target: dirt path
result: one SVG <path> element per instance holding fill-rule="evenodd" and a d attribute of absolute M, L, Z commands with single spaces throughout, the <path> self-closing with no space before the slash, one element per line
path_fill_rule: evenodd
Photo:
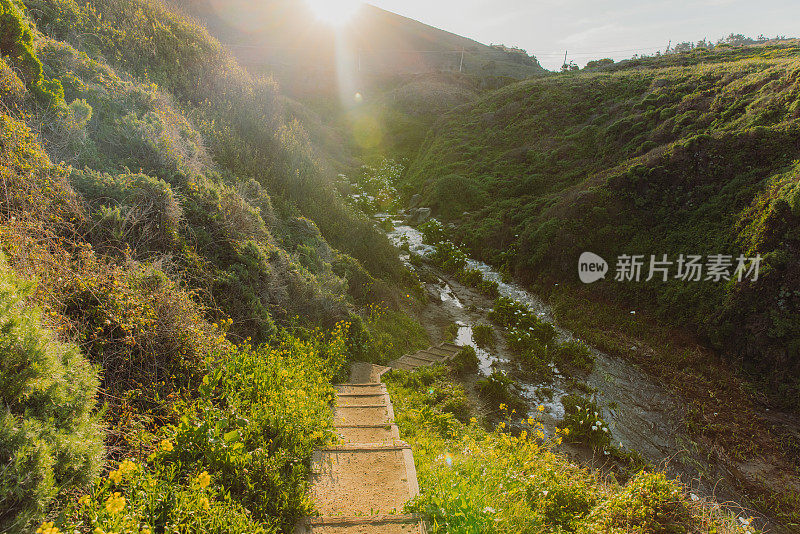
<path fill-rule="evenodd" d="M 402 513 L 404 505 L 419 493 L 415 468 L 411 448 L 400 439 L 390 398 L 379 377 L 391 368 L 356 362 L 352 367 L 349 383 L 337 385 L 337 405 L 334 421 L 341 441 L 338 445 L 315 452 L 312 469 L 312 496 L 320 516 L 305 518 L 298 523 L 294 534 L 425 534 L 425 527 L 420 516 Z"/>

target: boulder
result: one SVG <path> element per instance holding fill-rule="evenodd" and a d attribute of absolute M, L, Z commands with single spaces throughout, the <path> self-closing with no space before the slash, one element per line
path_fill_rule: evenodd
<path fill-rule="evenodd" d="M 407 222 L 412 225 L 418 225 L 423 223 L 430 219 L 431 215 L 431 208 L 416 208 L 409 211 L 409 214 L 407 218 Z"/>

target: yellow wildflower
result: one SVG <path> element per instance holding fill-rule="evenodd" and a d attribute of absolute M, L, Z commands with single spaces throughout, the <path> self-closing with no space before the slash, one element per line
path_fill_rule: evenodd
<path fill-rule="evenodd" d="M 113 484 L 118 484 L 122 481 L 123 475 L 122 470 L 121 472 L 120 468 L 109 473 L 109 479 L 115 483 Z"/>
<path fill-rule="evenodd" d="M 160 446 L 161 450 L 168 452 L 172 451 L 174 448 L 173 444 L 167 439 L 165 439 L 160 442 Z"/>
<path fill-rule="evenodd" d="M 470 419 L 470 423 L 474 423 L 473 424 L 477 423 L 477 419 L 475 417 L 471 417 Z"/>
<path fill-rule="evenodd" d="M 541 412 L 543 412 L 545 410 L 545 406 L 543 405 L 539 405 L 538 407 L 538 411 Z"/>
<path fill-rule="evenodd" d="M 128 475 L 136 471 L 138 467 L 136 463 L 128 459 L 127 459 L 120 463 L 119 469 L 124 475 Z"/>
<path fill-rule="evenodd" d="M 88 504 L 90 501 L 90 496 L 88 495 L 83 495 L 83 496 L 79 498 L 78 502 L 79 504 L 84 505 Z"/>
<path fill-rule="evenodd" d="M 112 514 L 116 514 L 120 512 L 124 509 L 126 501 L 119 492 L 116 492 L 108 498 L 106 502 L 105 507 L 108 512 Z"/>
<path fill-rule="evenodd" d="M 568 435 L 570 432 L 569 428 L 564 428 L 563 430 L 563 434 L 566 435 Z"/>
<path fill-rule="evenodd" d="M 505 403 L 501 403 L 499 406 L 499 409 L 502 410 L 506 410 L 507 407 Z"/>
<path fill-rule="evenodd" d="M 198 477 L 197 479 L 199 484 L 202 489 L 204 489 L 209 485 L 211 480 L 211 476 L 206 472 L 208 471 L 203 471 Z"/>
<path fill-rule="evenodd" d="M 210 504 L 208 498 L 204 496 L 205 497 L 201 497 L 199 501 L 201 508 L 206 511 L 210 510 Z"/>
<path fill-rule="evenodd" d="M 59 534 L 60 532 L 59 528 L 55 526 L 53 522 L 43 522 L 42 524 L 36 531 L 37 534 Z"/>
<path fill-rule="evenodd" d="M 505 422 L 501 422 L 498 424 L 498 428 L 503 429 L 504 429 L 506 425 Z"/>
<path fill-rule="evenodd" d="M 527 439 L 527 433 L 526 431 L 522 431 L 520 434 L 520 440 L 524 441 L 525 440 Z"/>
<path fill-rule="evenodd" d="M 141 534 L 152 534 L 152 532 L 150 528 L 149 528 L 146 527 L 141 530 Z"/>
<path fill-rule="evenodd" d="M 93 529 L 93 534 L 106 534 L 104 530 L 103 529 L 99 527 L 95 527 L 94 531 Z"/>

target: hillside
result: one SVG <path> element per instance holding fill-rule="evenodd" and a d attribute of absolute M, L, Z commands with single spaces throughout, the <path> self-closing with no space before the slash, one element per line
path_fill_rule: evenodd
<path fill-rule="evenodd" d="M 435 125 L 408 172 L 403 186 L 407 196 L 418 192 L 443 218 L 457 222 L 456 234 L 474 254 L 531 279 L 535 273 L 555 282 L 577 284 L 577 257 L 584 251 L 593 251 L 611 262 L 611 275 L 591 288 L 598 295 L 634 309 L 646 309 L 667 322 L 695 331 L 751 369 L 773 376 L 788 401 L 796 396 L 800 357 L 796 343 L 800 329 L 799 302 L 790 288 L 797 287 L 797 163 L 800 152 L 800 48 L 792 45 L 760 48 L 745 55 L 735 51 L 679 66 L 670 57 L 659 67 L 623 69 L 612 73 L 581 73 L 519 83 L 500 90 L 445 116 Z M 712 282 L 618 283 L 613 280 L 615 257 L 624 254 L 717 254 L 763 256 L 762 276 L 755 282 L 721 284 Z"/>
<path fill-rule="evenodd" d="M 302 2 L 241 0 L 232 4 L 212 0 L 190 1 L 172 0 L 184 11 L 206 24 L 214 35 L 231 48 L 241 63 L 252 71 L 273 74 L 289 94 L 297 95 L 326 93 L 336 82 L 343 65 L 354 78 L 350 83 L 360 91 L 393 76 L 445 71 L 452 71 L 479 76 L 495 76 L 521 79 L 545 73 L 535 58 L 503 51 L 472 40 L 366 4 L 340 32 L 315 19 Z"/>

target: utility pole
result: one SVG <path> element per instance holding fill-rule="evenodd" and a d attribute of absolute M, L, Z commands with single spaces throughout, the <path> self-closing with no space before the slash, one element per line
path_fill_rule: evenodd
<path fill-rule="evenodd" d="M 461 56 L 460 60 L 459 73 L 462 73 L 463 71 L 464 53 L 464 49 L 462 46 Z"/>
<path fill-rule="evenodd" d="M 666 53 L 670 53 L 669 52 L 671 48 L 671 38 L 670 40 L 667 47 L 666 52 Z"/>
<path fill-rule="evenodd" d="M 568 50 L 565 50 L 565 54 L 563 63 L 562 67 L 567 65 L 567 56 Z"/>

